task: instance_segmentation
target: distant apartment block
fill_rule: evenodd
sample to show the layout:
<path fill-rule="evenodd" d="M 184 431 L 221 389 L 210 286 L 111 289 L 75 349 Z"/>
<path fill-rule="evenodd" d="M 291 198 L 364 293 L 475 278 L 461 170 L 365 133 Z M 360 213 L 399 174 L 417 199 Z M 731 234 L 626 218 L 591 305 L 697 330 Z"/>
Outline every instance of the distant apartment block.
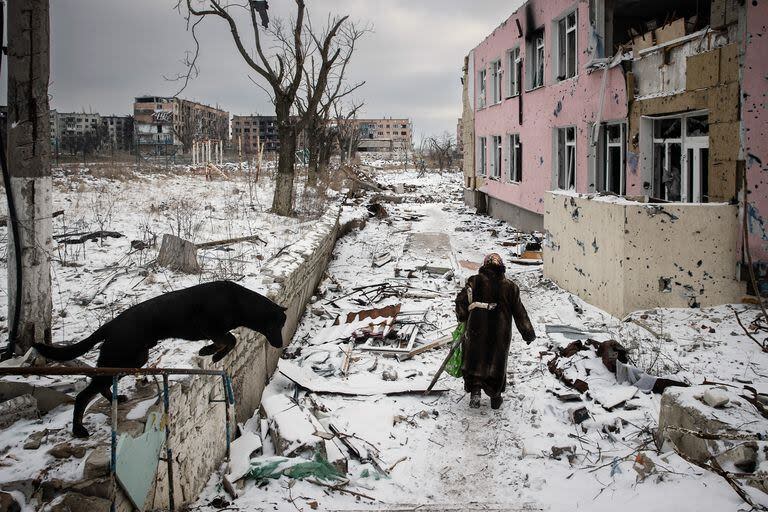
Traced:
<path fill-rule="evenodd" d="M 229 113 L 221 109 L 179 98 L 151 96 L 135 97 L 134 108 L 134 128 L 137 145 L 144 151 L 149 150 L 158 154 L 190 150 L 193 141 L 206 139 L 229 140 Z"/>
<path fill-rule="evenodd" d="M 408 150 L 412 150 L 412 125 L 409 119 L 405 118 L 384 118 L 380 119 L 359 119 L 355 120 L 361 135 L 358 147 L 358 152 L 390 152 Z"/>
<path fill-rule="evenodd" d="M 97 113 L 59 112 L 55 110 L 50 110 L 50 135 L 51 145 L 54 152 L 75 153 L 83 151 L 90 152 L 110 150 L 123 151 L 130 151 L 132 147 L 133 129 L 133 120 L 131 116 L 118 116 L 114 115 L 102 116 Z"/>
<path fill-rule="evenodd" d="M 244 115 L 234 115 L 232 121 L 232 139 L 234 144 L 238 144 L 242 151 L 247 154 L 254 154 L 258 151 L 257 142 L 262 143 L 264 152 L 275 152 L 279 150 L 280 146 L 280 141 L 277 132 L 277 116 Z"/>

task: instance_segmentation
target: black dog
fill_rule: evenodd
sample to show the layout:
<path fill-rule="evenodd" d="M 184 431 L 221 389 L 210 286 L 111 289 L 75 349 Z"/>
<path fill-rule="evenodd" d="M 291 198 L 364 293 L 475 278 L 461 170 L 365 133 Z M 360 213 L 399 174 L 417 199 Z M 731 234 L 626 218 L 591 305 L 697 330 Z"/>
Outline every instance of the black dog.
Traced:
<path fill-rule="evenodd" d="M 272 346 L 282 348 L 283 342 L 281 330 L 286 320 L 285 309 L 259 294 L 232 282 L 221 281 L 202 284 L 156 297 L 129 308 L 101 327 L 86 339 L 69 346 L 53 346 L 36 344 L 35 348 L 43 357 L 58 361 L 70 360 L 86 353 L 100 342 L 104 342 L 100 349 L 97 367 L 139 368 L 148 362 L 150 349 L 166 338 L 178 338 L 192 341 L 210 339 L 213 343 L 202 348 L 199 352 L 200 356 L 213 355 L 213 361 L 219 361 L 236 345 L 236 339 L 229 331 L 239 327 L 245 327 L 263 334 Z M 98 392 L 111 401 L 111 376 L 97 376 L 76 396 L 73 421 L 73 434 L 78 437 L 85 437 L 89 435 L 82 423 L 85 408 Z"/>

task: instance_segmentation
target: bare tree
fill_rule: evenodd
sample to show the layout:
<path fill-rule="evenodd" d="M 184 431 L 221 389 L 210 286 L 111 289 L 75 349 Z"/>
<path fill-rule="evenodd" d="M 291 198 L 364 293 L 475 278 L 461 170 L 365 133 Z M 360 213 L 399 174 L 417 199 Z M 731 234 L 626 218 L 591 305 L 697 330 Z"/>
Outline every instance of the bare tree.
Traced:
<path fill-rule="evenodd" d="M 309 150 L 308 175 L 308 184 L 316 183 L 318 175 L 323 172 L 329 163 L 334 141 L 334 130 L 329 124 L 334 106 L 363 86 L 365 81 L 349 85 L 346 80 L 347 67 L 351 61 L 357 43 L 364 35 L 372 30 L 370 26 L 362 26 L 350 22 L 341 27 L 337 45 L 341 50 L 341 54 L 332 68 L 327 82 L 325 90 L 315 112 L 309 112 L 307 108 L 311 97 L 315 93 L 314 88 L 317 82 L 318 64 L 314 58 L 310 58 L 305 74 L 305 78 L 302 93 L 297 99 L 297 106 L 299 113 L 308 115 L 309 119 L 305 132 L 307 149 Z"/>
<path fill-rule="evenodd" d="M 429 137 L 424 140 L 426 152 L 429 157 L 437 166 L 441 173 L 452 166 L 456 155 L 456 148 L 454 136 L 447 131 L 438 137 Z"/>
<path fill-rule="evenodd" d="M 340 157 L 342 164 L 355 155 L 361 139 L 362 135 L 357 119 L 358 112 L 363 107 L 363 103 L 352 103 L 349 107 L 345 107 L 341 101 L 336 101 L 334 105 L 335 134 L 340 153 Z"/>
<path fill-rule="evenodd" d="M 251 78 L 254 83 L 267 93 L 275 107 L 279 137 L 281 142 L 272 211 L 280 215 L 291 215 L 293 207 L 293 187 L 298 136 L 306 129 L 312 115 L 316 112 L 326 90 L 329 76 L 343 50 L 338 43 L 338 35 L 347 22 L 348 16 L 329 16 L 327 26 L 319 33 L 313 30 L 310 23 L 306 21 L 306 9 L 304 0 L 294 0 L 296 7 L 296 17 L 288 21 L 274 20 L 268 30 L 259 26 L 261 16 L 260 3 L 250 1 L 245 4 L 226 4 L 221 0 L 178 0 L 177 9 L 186 2 L 186 20 L 193 33 L 196 46 L 194 56 L 189 63 L 189 74 L 196 72 L 195 64 L 199 49 L 199 43 L 194 31 L 200 22 L 208 17 L 220 18 L 226 22 L 237 50 L 245 62 L 268 86 L 263 86 L 259 81 Z M 317 66 L 313 84 L 307 95 L 304 115 L 291 115 L 305 78 L 305 66 L 309 57 L 316 59 Z M 236 13 L 238 9 L 244 9 L 249 16 L 247 34 L 242 31 Z M 271 41 L 270 49 L 266 51 L 262 39 L 267 35 Z"/>

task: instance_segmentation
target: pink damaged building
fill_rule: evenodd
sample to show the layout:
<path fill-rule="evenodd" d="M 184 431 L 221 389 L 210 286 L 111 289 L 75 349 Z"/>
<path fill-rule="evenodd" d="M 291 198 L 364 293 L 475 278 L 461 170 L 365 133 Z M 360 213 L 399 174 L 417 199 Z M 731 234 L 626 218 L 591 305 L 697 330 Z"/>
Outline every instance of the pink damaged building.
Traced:
<path fill-rule="evenodd" d="M 545 232 L 544 274 L 570 291 L 618 316 L 647 307 L 703 306 L 735 302 L 752 291 L 743 228 L 746 219 L 748 246 L 759 289 L 766 287 L 768 191 L 765 175 L 768 168 L 766 95 L 768 87 L 768 1 L 709 0 L 529 0 L 466 56 L 464 70 L 464 108 L 462 116 L 466 202 L 521 229 Z"/>

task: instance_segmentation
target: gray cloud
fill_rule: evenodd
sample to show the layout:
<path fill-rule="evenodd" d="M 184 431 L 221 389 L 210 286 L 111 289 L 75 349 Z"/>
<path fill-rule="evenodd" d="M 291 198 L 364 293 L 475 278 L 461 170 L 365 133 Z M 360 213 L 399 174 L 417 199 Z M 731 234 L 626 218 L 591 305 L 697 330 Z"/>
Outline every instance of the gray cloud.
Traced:
<path fill-rule="evenodd" d="M 353 19 L 373 24 L 374 30 L 361 44 L 349 73 L 351 81 L 366 80 L 366 85 L 357 96 L 366 102 L 364 116 L 411 116 L 416 135 L 455 130 L 455 121 L 461 111 L 460 72 L 464 56 L 512 12 L 522 1 L 488 0 L 469 2 L 462 0 L 387 0 L 307 0 L 307 6 L 315 25 L 325 22 L 328 13 L 349 14 Z M 191 37 L 180 14 L 173 10 L 174 0 L 51 0 L 52 84 L 52 107 L 63 111 L 82 110 L 106 113 L 130 113 L 133 96 L 144 94 L 169 95 L 175 93 L 180 84 L 167 82 L 162 75 L 173 75 L 183 70 L 180 60 L 191 46 Z M 200 26 L 199 34 L 203 47 L 199 62 L 201 75 L 184 91 L 183 96 L 210 104 L 217 104 L 234 114 L 271 112 L 269 100 L 248 78 L 249 69 L 236 52 L 225 24 L 217 19 L 207 19 Z M 295 2 L 289 0 L 271 0 L 270 7 L 271 16 L 289 16 Z"/>

